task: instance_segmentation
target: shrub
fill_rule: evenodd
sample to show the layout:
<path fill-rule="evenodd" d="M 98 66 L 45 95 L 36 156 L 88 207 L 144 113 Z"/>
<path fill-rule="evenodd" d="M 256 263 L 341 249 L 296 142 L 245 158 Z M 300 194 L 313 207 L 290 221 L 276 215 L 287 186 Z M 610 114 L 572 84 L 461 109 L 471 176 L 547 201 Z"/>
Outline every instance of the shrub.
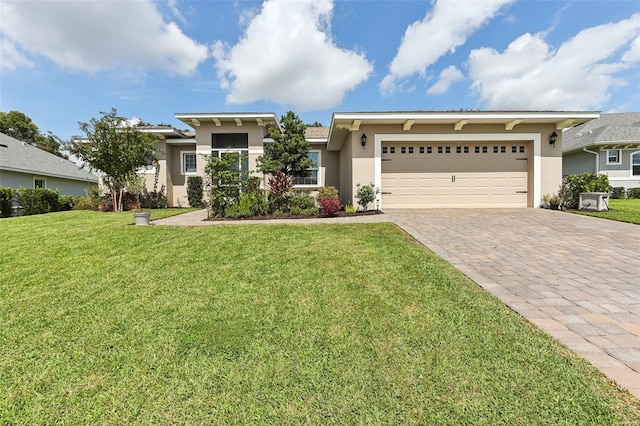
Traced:
<path fill-rule="evenodd" d="M 232 218 L 243 218 L 255 216 L 253 206 L 252 194 L 246 193 L 242 193 L 236 202 L 228 206 L 225 211 L 225 217 Z"/>
<path fill-rule="evenodd" d="M 130 192 L 124 191 L 121 197 L 122 207 L 122 211 L 127 211 L 141 207 L 140 206 L 138 195 Z M 113 198 L 109 193 L 101 197 L 99 208 L 100 211 L 105 212 L 114 211 L 113 204 Z"/>
<path fill-rule="evenodd" d="M 323 213 L 328 216 L 334 216 L 340 209 L 342 207 L 339 198 L 320 197 L 319 202 Z"/>
<path fill-rule="evenodd" d="M 59 211 L 67 211 L 72 210 L 75 203 L 76 197 L 71 196 L 67 195 L 59 195 L 58 208 Z"/>
<path fill-rule="evenodd" d="M 308 192 L 297 192 L 289 197 L 289 201 L 290 213 L 293 215 L 297 215 L 312 216 L 317 215 L 318 211 L 315 200 Z"/>
<path fill-rule="evenodd" d="M 630 188 L 627 190 L 627 194 L 628 198 L 640 198 L 640 188 Z"/>
<path fill-rule="evenodd" d="M 610 198 L 615 199 L 622 199 L 626 198 L 626 189 L 623 187 L 612 187 L 610 193 Z"/>
<path fill-rule="evenodd" d="M 579 193 L 584 192 L 609 192 L 610 187 L 607 175 L 600 175 L 593 173 L 582 173 L 584 174 L 569 175 L 565 177 L 558 194 L 564 201 L 565 208 L 574 209 L 578 208 L 579 198 Z"/>
<path fill-rule="evenodd" d="M 210 157 L 205 169 L 207 180 L 207 184 L 211 186 L 209 206 L 209 213 L 211 217 L 225 217 L 225 211 L 239 200 L 242 183 L 246 177 L 243 172 L 237 170 L 242 156 L 238 153 L 230 153 L 222 157 Z"/>
<path fill-rule="evenodd" d="M 269 204 L 271 212 L 277 211 L 286 212 L 289 208 L 288 201 L 291 190 L 293 186 L 293 179 L 289 176 L 280 171 L 274 175 L 269 177 L 268 182 L 270 190 Z"/>
<path fill-rule="evenodd" d="M 357 209 L 355 206 L 351 204 L 347 204 L 344 208 L 346 213 L 350 215 L 354 215 L 357 211 Z"/>
<path fill-rule="evenodd" d="M 318 193 L 318 199 L 323 198 L 332 198 L 339 199 L 339 194 L 337 188 L 336 188 L 332 186 L 326 186 L 328 187 L 323 187 L 319 188 Z"/>
<path fill-rule="evenodd" d="M 203 207 L 203 178 L 200 176 L 188 176 L 187 179 L 187 194 L 188 202 L 191 207 L 199 208 Z"/>
<path fill-rule="evenodd" d="M 18 195 L 19 202 L 23 208 L 21 213 L 24 215 L 31 215 L 40 214 L 58 211 L 60 210 L 59 194 L 57 190 L 53 190 L 44 188 L 21 188 L 16 191 Z"/>
<path fill-rule="evenodd" d="M 159 191 L 153 191 L 149 192 L 145 187 L 139 197 L 140 208 L 147 209 L 158 209 L 167 208 L 168 204 L 167 197 L 165 193 L 165 187 L 163 183 Z"/>
<path fill-rule="evenodd" d="M 12 213 L 12 202 L 13 196 L 15 192 L 12 188 L 4 187 L 0 187 L 0 217 L 10 217 Z"/>
<path fill-rule="evenodd" d="M 380 193 L 380 189 L 375 187 L 373 183 L 367 185 L 363 185 L 357 184 L 357 188 L 356 197 L 358 200 L 358 204 L 363 211 L 367 211 L 369 205 L 376 200 L 376 196 Z"/>

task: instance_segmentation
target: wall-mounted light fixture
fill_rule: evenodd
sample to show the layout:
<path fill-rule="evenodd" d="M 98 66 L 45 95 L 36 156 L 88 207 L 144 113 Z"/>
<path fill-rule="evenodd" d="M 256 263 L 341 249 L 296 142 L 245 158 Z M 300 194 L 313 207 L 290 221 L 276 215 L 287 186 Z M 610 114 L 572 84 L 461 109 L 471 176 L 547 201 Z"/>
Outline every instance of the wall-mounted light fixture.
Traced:
<path fill-rule="evenodd" d="M 364 149 L 366 145 L 367 139 L 367 138 L 366 134 L 363 133 L 361 137 L 361 144 L 363 148 Z"/>
<path fill-rule="evenodd" d="M 558 136 L 558 135 L 555 131 L 550 135 L 549 139 L 549 143 L 555 147 L 555 144 L 557 140 Z"/>

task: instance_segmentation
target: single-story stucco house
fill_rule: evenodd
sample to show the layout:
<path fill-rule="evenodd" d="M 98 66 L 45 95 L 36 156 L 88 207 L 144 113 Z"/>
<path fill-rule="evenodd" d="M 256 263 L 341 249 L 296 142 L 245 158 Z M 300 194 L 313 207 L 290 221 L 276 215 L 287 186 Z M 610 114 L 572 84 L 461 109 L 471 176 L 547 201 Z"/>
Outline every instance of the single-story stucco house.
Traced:
<path fill-rule="evenodd" d="M 588 172 L 608 175 L 610 186 L 630 188 L 640 187 L 640 112 L 630 112 L 628 113 L 618 113 L 602 114 L 599 118 L 568 129 L 563 132 L 563 175 L 576 174 Z"/>
<path fill-rule="evenodd" d="M 0 133 L 0 186 L 14 188 L 47 188 L 55 190 L 64 195 L 77 196 L 85 195 L 87 190 L 98 187 L 98 177 L 88 172 L 72 162 L 40 149 L 2 133 Z"/>
<path fill-rule="evenodd" d="M 414 111 L 410 112 L 358 112 L 334 113 L 329 128 L 307 127 L 306 137 L 310 143 L 310 156 L 317 162 L 309 177 L 296 179 L 296 187 L 313 190 L 325 185 L 338 187 L 343 203 L 357 203 L 355 197 L 358 184 L 374 183 L 381 191 L 377 203 L 380 208 L 485 207 L 539 207 L 542 195 L 557 192 L 562 180 L 563 129 L 598 118 L 599 112 L 547 111 Z M 269 126 L 280 126 L 278 118 L 274 113 L 176 113 L 176 118 L 194 129 L 196 134 L 162 126 L 145 129 L 159 136 L 160 165 L 159 182 L 165 184 L 170 205 L 187 205 L 186 178 L 191 175 L 203 175 L 207 156 L 221 156 L 228 152 L 240 152 L 249 158 L 239 166 L 255 172 L 257 158 L 263 153 L 265 144 L 271 143 L 267 130 Z M 149 187 L 156 171 L 149 169 L 147 182 Z"/>

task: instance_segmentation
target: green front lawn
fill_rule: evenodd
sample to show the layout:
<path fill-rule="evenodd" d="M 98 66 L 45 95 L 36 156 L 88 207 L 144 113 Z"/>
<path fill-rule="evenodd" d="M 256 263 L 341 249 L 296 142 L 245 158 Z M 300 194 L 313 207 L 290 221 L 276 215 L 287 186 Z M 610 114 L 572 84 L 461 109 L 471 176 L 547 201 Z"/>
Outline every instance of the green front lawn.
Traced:
<path fill-rule="evenodd" d="M 577 211 L 575 212 L 584 215 L 599 217 L 607 219 L 638 224 L 640 224 L 640 199 L 610 199 L 609 204 L 610 210 L 605 212 L 591 212 Z"/>
<path fill-rule="evenodd" d="M 607 381 L 598 371 L 515 314 L 445 262 L 423 248 L 391 224 L 218 226 L 189 228 L 131 226 L 131 213 L 68 212 L 0 220 L 0 424 L 183 424 L 507 424 L 640 424 L 640 403 Z"/>

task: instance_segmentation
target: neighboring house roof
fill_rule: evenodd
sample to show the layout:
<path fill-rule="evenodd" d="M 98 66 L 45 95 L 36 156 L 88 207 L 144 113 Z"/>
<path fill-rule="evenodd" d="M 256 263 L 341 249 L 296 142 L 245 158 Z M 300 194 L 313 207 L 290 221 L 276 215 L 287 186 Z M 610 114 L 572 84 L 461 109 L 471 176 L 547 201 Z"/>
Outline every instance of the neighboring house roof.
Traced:
<path fill-rule="evenodd" d="M 56 177 L 87 182 L 98 182 L 98 177 L 88 172 L 72 162 L 35 147 L 31 145 L 4 134 L 0 132 L 0 170 L 4 170 L 37 175 Z"/>
<path fill-rule="evenodd" d="M 306 139 L 312 142 L 326 142 L 330 131 L 330 129 L 325 127 L 307 127 L 305 130 L 305 139 Z"/>
<path fill-rule="evenodd" d="M 347 133 L 351 131 L 358 131 L 362 124 L 400 124 L 403 131 L 410 131 L 414 125 L 425 124 L 446 124 L 451 125 L 451 131 L 461 131 L 464 126 L 474 124 L 497 124 L 504 125 L 505 130 L 517 132 L 517 125 L 530 123 L 541 124 L 555 124 L 557 130 L 576 125 L 600 117 L 599 112 L 589 111 L 459 111 L 408 111 L 386 112 L 359 112 L 333 113 L 328 142 L 328 150 L 339 150 Z"/>
<path fill-rule="evenodd" d="M 568 129 L 564 131 L 562 136 L 563 144 L 563 152 L 570 152 L 587 148 L 594 145 L 598 145 L 604 148 L 609 145 L 623 148 L 627 146 L 632 148 L 640 146 L 640 112 L 631 112 L 627 113 L 618 113 L 602 114 L 599 118 Z"/>

